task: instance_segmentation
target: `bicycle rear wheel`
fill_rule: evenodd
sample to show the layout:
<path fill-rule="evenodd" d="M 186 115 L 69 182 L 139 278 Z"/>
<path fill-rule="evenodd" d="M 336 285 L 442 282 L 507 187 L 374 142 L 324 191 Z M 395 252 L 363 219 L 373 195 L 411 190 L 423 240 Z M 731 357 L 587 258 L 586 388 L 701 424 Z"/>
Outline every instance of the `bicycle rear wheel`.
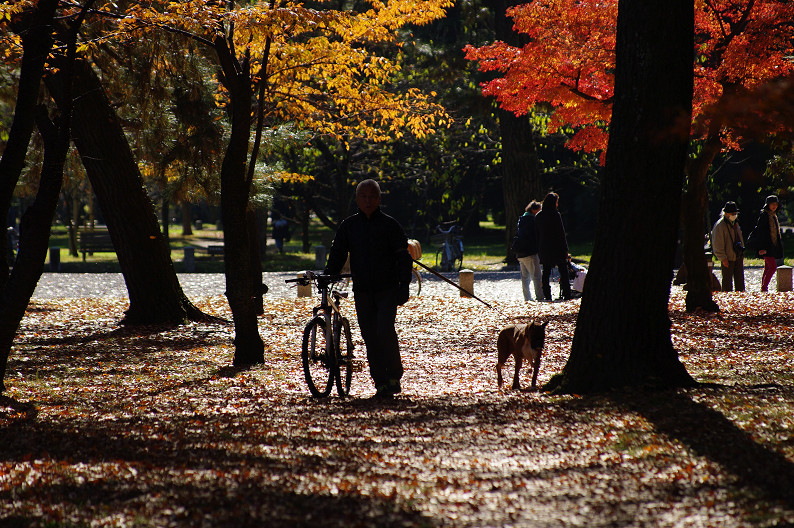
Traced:
<path fill-rule="evenodd" d="M 337 355 L 334 364 L 337 391 L 340 397 L 346 397 L 349 393 L 351 384 L 353 368 L 353 351 L 354 347 L 353 343 L 348 319 L 344 317 L 340 319 L 340 323 L 335 329 L 335 340 L 337 348 Z"/>
<path fill-rule="evenodd" d="M 302 345 L 302 361 L 306 381 L 312 395 L 319 397 L 325 397 L 330 393 L 333 383 L 333 374 L 334 356 L 330 353 L 331 348 L 326 341 L 326 320 L 320 316 L 316 316 L 309 321 L 304 330 Z"/>

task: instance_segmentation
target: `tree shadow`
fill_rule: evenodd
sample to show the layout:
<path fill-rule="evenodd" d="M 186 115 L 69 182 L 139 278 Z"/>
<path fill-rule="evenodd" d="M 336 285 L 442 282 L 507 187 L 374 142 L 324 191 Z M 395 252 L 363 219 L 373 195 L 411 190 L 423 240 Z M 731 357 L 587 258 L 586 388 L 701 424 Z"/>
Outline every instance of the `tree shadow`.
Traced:
<path fill-rule="evenodd" d="M 687 392 L 662 391 L 653 393 L 632 392 L 610 395 L 611 399 L 623 409 L 639 414 L 652 423 L 656 431 L 680 442 L 697 454 L 711 460 L 736 477 L 739 485 L 751 487 L 766 499 L 783 502 L 787 507 L 794 507 L 794 464 L 783 455 L 759 443 L 720 412 L 706 405 L 693 400 Z M 772 390 L 786 393 L 790 398 L 794 393 L 794 388 L 772 384 L 747 387 L 742 388 L 716 385 L 699 386 L 710 390 L 734 393 L 741 390 Z"/>
<path fill-rule="evenodd" d="M 38 411 L 34 404 L 30 402 L 21 402 L 8 396 L 0 395 L 0 420 L 14 418 L 14 421 L 31 421 L 37 417 Z"/>
<path fill-rule="evenodd" d="M 180 441 L 143 435 L 125 435 L 121 431 L 137 429 L 142 425 L 132 418 L 112 425 L 97 422 L 74 431 L 33 421 L 0 428 L 0 461 L 10 462 L 34 459 L 60 460 L 75 463 L 119 465 L 119 470 L 102 479 L 41 479 L 25 487 L 0 489 L 0 502 L 38 504 L 45 498 L 48 505 L 66 512 L 78 512 L 83 519 L 117 514 L 121 517 L 138 510 L 152 511 L 151 525 L 226 527 L 378 526 L 383 527 L 422 526 L 430 528 L 440 525 L 439 521 L 415 509 L 410 503 L 383 496 L 365 496 L 352 489 L 333 490 L 329 484 L 323 493 L 313 490 L 318 476 L 337 474 L 340 469 L 335 460 L 309 453 L 284 455 L 264 453 L 255 449 L 241 452 L 218 446 L 220 437 L 206 438 L 204 431 L 190 431 L 196 419 L 173 419 L 168 421 L 169 431 L 182 431 Z M 0 522 L 1 526 L 47 525 L 53 520 L 44 510 L 11 511 Z M 292 439 L 275 431 L 271 442 L 286 445 Z"/>

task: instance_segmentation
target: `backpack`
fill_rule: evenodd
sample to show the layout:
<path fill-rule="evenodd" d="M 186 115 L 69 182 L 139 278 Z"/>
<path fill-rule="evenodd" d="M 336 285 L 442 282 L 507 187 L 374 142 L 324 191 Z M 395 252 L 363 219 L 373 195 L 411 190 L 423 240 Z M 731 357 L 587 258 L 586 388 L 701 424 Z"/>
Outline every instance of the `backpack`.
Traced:
<path fill-rule="evenodd" d="M 512 251 L 517 254 L 524 254 L 528 253 L 529 249 L 529 241 L 525 239 L 521 238 L 517 235 L 513 239 L 511 246 Z"/>

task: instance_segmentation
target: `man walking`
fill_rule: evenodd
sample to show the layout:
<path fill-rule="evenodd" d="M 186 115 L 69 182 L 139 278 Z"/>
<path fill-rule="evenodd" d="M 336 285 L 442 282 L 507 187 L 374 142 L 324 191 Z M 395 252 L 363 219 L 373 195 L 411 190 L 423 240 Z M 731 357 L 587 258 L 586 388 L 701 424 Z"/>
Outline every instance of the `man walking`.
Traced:
<path fill-rule="evenodd" d="M 376 180 L 368 179 L 359 183 L 356 189 L 356 201 L 359 211 L 341 223 L 331 246 L 325 272 L 329 274 L 339 274 L 349 254 L 357 318 L 366 347 L 371 376 L 375 385 L 377 398 L 389 398 L 402 391 L 400 383 L 403 372 L 395 323 L 397 306 L 404 304 L 409 298 L 409 286 L 411 278 L 412 261 L 407 248 L 407 236 L 398 222 L 380 210 L 381 190 Z"/>
<path fill-rule="evenodd" d="M 713 253 L 721 265 L 722 285 L 722 291 L 732 291 L 734 286 L 736 291 L 745 291 L 744 266 L 743 261 L 744 241 L 740 227 L 737 222 L 738 210 L 736 203 L 729 200 L 724 206 L 721 217 L 715 224 L 711 232 L 712 246 Z"/>

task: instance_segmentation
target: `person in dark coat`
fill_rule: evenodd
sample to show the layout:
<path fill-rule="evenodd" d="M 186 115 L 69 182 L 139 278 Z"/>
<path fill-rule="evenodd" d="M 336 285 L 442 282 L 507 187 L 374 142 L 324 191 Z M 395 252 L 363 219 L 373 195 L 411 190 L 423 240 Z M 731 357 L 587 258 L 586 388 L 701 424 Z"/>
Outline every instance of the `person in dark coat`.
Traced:
<path fill-rule="evenodd" d="M 761 291 L 766 292 L 769 284 L 777 268 L 777 260 L 783 258 L 782 234 L 776 212 L 779 207 L 779 202 L 777 196 L 771 195 L 766 198 L 765 205 L 760 213 L 755 226 L 749 238 L 749 242 L 756 251 L 758 256 L 764 258 L 764 270 L 762 278 Z"/>
<path fill-rule="evenodd" d="M 552 192 L 546 195 L 543 202 L 541 211 L 535 216 L 535 220 L 539 245 L 539 255 L 542 268 L 542 283 L 544 298 L 551 301 L 550 275 L 552 268 L 556 266 L 559 271 L 561 292 L 561 299 L 567 300 L 572 298 L 571 286 L 569 281 L 567 264 L 568 248 L 563 221 L 558 209 L 559 196 Z"/>
<path fill-rule="evenodd" d="M 526 208 L 524 214 L 518 219 L 516 238 L 514 244 L 514 250 L 520 267 L 522 290 L 524 300 L 529 301 L 533 300 L 530 282 L 532 283 L 536 300 L 541 302 L 544 298 L 541 275 L 541 267 L 538 252 L 537 232 L 535 225 L 535 215 L 539 212 L 541 207 L 539 203 L 533 200 Z"/>
<path fill-rule="evenodd" d="M 340 274 L 349 254 L 357 319 L 366 347 L 371 377 L 376 387 L 376 398 L 389 398 L 401 391 L 400 381 L 403 375 L 398 338 L 395 328 L 397 307 L 409 299 L 409 286 L 412 275 L 412 260 L 408 251 L 408 238 L 399 223 L 380 209 L 381 192 L 377 181 L 369 179 L 359 183 L 356 189 L 356 202 L 360 211 L 341 222 L 330 249 L 325 271 L 329 274 Z"/>

